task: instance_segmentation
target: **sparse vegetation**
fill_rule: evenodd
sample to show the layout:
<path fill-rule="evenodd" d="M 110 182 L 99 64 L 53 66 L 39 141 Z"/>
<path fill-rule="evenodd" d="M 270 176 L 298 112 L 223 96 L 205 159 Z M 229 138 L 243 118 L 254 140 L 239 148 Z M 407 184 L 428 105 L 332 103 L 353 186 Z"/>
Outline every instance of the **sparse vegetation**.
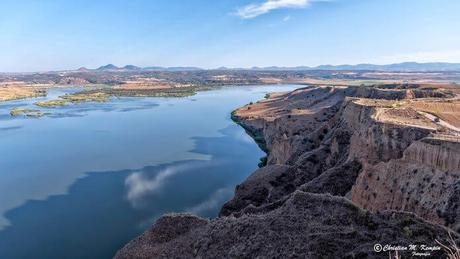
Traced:
<path fill-rule="evenodd" d="M 63 106 L 73 103 L 92 102 L 106 102 L 110 101 L 110 99 L 108 95 L 104 93 L 94 92 L 78 92 L 80 93 L 67 94 L 59 97 L 59 99 L 50 100 L 42 101 L 35 102 L 34 104 L 41 107 L 45 107 L 49 108 Z"/>
<path fill-rule="evenodd" d="M 45 115 L 46 114 L 38 110 L 29 108 L 21 107 L 15 107 L 17 108 L 13 108 L 10 112 L 10 115 L 14 117 L 19 116 L 37 117 L 41 117 Z"/>
<path fill-rule="evenodd" d="M 98 92 L 78 92 L 80 93 L 71 94 L 67 94 L 61 97 L 63 99 L 70 102 L 74 103 L 87 102 L 108 102 L 110 99 L 108 95 L 104 93 Z"/>
<path fill-rule="evenodd" d="M 68 101 L 61 99 L 58 99 L 54 100 L 40 101 L 33 103 L 36 105 L 42 107 L 52 107 L 63 106 L 68 104 Z"/>
<path fill-rule="evenodd" d="M 260 161 L 258 165 L 259 168 L 266 166 L 268 161 L 268 157 L 266 156 L 263 157 L 262 158 L 261 156 Z"/>

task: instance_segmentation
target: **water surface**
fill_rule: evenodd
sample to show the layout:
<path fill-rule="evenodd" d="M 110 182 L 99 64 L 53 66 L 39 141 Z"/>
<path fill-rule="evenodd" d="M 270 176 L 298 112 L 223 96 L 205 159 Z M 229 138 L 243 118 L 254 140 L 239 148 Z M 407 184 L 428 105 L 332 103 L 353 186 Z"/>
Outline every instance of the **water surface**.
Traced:
<path fill-rule="evenodd" d="M 230 112 L 241 105 L 261 99 L 267 92 L 292 90 L 297 86 L 267 86 L 247 87 L 228 87 L 217 90 L 201 92 L 194 96 L 183 98 L 117 98 L 108 103 L 86 103 L 57 108 L 43 109 L 52 114 L 43 118 L 11 117 L 8 111 L 14 107 L 34 107 L 33 103 L 38 100 L 46 100 L 77 89 L 55 89 L 46 97 L 0 103 L 0 220 L 0 258 L 109 258 L 124 244 L 147 229 L 161 214 L 171 212 L 190 212 L 205 217 L 215 217 L 223 203 L 232 197 L 235 186 L 256 169 L 260 157 L 264 155 L 250 137 L 238 126 L 230 120 Z"/>

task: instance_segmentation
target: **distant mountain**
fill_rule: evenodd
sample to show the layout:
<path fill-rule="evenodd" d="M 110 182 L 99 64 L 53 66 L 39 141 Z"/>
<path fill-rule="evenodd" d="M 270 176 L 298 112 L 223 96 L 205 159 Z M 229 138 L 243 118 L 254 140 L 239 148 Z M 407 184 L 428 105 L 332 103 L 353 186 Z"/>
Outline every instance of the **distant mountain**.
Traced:
<path fill-rule="evenodd" d="M 403 62 L 405 63 L 400 63 L 384 65 L 367 64 L 347 65 L 349 64 L 341 65 L 322 65 L 314 67 L 308 67 L 304 66 L 298 67 L 277 67 L 257 68 L 260 70 L 362 70 L 385 71 L 460 71 L 460 63 L 445 63 L 441 62 L 431 63 Z"/>
<path fill-rule="evenodd" d="M 370 71 L 403 71 L 412 72 L 419 71 L 423 72 L 430 71 L 460 71 L 460 63 L 451 63 L 437 62 L 427 63 L 406 62 L 402 63 L 398 63 L 385 65 L 365 64 L 347 65 L 349 64 L 339 65 L 322 65 L 314 67 L 305 66 L 289 67 L 280 67 L 276 66 L 264 67 L 240 68 L 236 68 L 220 67 L 212 70 L 239 70 L 262 71 L 294 71 L 317 70 L 331 70 L 344 71 L 348 70 L 363 71 L 369 70 Z M 204 69 L 197 67 L 164 67 L 158 66 L 140 67 L 132 65 L 127 65 L 121 68 L 109 63 L 108 65 L 102 66 L 96 69 L 100 71 L 172 71 L 170 72 L 178 71 L 199 71 Z M 86 71 L 86 68 L 80 68 L 79 71 Z"/>
<path fill-rule="evenodd" d="M 440 62 L 434 63 L 423 63 L 409 62 L 405 62 L 407 63 L 403 63 L 388 65 L 383 67 L 389 70 L 403 70 L 424 71 L 459 71 L 460 69 L 460 63 L 444 63 Z"/>
<path fill-rule="evenodd" d="M 406 62 L 400 63 L 384 65 L 365 64 L 349 65 L 324 65 L 315 67 L 312 69 L 325 70 L 366 70 L 389 71 L 460 71 L 460 63 L 441 63 L 443 62 L 429 63 Z"/>
<path fill-rule="evenodd" d="M 85 67 L 79 67 L 81 68 L 77 69 L 77 71 L 82 72 L 84 72 L 91 71 Z"/>
<path fill-rule="evenodd" d="M 167 71 L 195 71 L 204 70 L 204 69 L 196 67 L 169 67 L 168 66 Z"/>
<path fill-rule="evenodd" d="M 407 72 L 422 71 L 424 72 L 429 71 L 460 71 L 460 63 L 442 63 L 444 62 L 428 63 L 406 62 L 404 63 L 400 63 L 384 65 L 367 64 L 347 65 L 349 64 L 339 65 L 322 65 L 314 67 L 305 66 L 289 67 L 280 67 L 276 66 L 264 67 L 253 67 L 249 69 L 231 68 L 221 67 L 215 70 L 242 70 L 265 71 L 293 71 L 316 70 L 336 70 L 340 71 L 347 70 L 358 70 L 381 71 L 409 71 Z"/>
<path fill-rule="evenodd" d="M 108 64 L 104 66 L 101 66 L 95 70 L 119 70 L 120 68 L 112 64 Z"/>
<path fill-rule="evenodd" d="M 141 70 L 142 68 L 137 66 L 131 65 L 127 65 L 122 68 L 124 70 Z"/>
<path fill-rule="evenodd" d="M 148 67 L 144 67 L 143 70 L 154 71 L 193 71 L 204 70 L 204 69 L 196 67 L 165 67 L 155 66 L 152 66 Z"/>
<path fill-rule="evenodd" d="M 152 66 L 148 67 L 144 67 L 143 70 L 154 71 L 162 71 L 166 70 L 166 68 L 158 66 Z"/>

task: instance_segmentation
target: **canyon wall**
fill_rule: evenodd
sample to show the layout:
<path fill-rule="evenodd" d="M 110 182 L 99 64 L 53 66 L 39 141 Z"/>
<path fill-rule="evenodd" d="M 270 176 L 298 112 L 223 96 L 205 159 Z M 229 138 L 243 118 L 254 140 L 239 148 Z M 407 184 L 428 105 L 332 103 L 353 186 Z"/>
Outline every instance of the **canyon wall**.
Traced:
<path fill-rule="evenodd" d="M 418 89 L 416 85 L 390 85 L 381 87 L 308 87 L 282 94 L 271 94 L 267 99 L 242 107 L 231 115 L 268 153 L 265 164 L 236 188 L 234 198 L 224 205 L 217 219 L 207 220 L 188 215 L 169 215 L 162 218 L 149 231 L 120 250 L 116 258 L 176 258 L 286 258 L 291 257 L 314 258 L 388 258 L 388 254 L 373 252 L 374 243 L 406 245 L 416 243 L 434 244 L 434 240 L 445 240 L 450 230 L 457 240 L 460 223 L 460 135 L 455 126 L 460 115 L 459 111 L 447 108 L 457 104 L 456 93 L 439 89 Z M 446 257 L 441 250 L 432 254 L 433 258 Z M 433 111 L 426 107 L 436 107 Z"/>

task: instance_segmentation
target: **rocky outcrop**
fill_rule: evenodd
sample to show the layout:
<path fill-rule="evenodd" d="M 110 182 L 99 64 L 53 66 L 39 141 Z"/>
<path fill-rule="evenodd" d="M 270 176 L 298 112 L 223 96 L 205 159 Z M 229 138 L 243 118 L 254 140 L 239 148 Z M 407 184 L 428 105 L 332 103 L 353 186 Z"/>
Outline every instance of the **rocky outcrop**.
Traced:
<path fill-rule="evenodd" d="M 268 99 L 242 107 L 232 114 L 232 118 L 246 129 L 268 153 L 266 164 L 237 186 L 234 198 L 224 205 L 217 220 L 206 220 L 184 215 L 165 216 L 141 237 L 131 242 L 117 254 L 117 258 L 281 258 L 298 257 L 309 258 L 387 258 L 388 254 L 377 253 L 372 250 L 375 243 L 399 245 L 419 243 L 434 245 L 435 239 L 445 240 L 449 231 L 459 231 L 460 216 L 460 139 L 455 127 L 446 127 L 458 117 L 457 111 L 450 109 L 446 111 L 438 107 L 451 107 L 459 101 L 450 93 L 434 89 L 390 85 L 386 87 L 308 87 L 284 94 L 272 94 Z M 431 116 L 451 119 L 441 122 L 426 116 L 427 111 Z M 444 255 L 439 251 L 431 254 L 434 259 Z M 439 105 L 426 105 L 435 98 Z"/>

